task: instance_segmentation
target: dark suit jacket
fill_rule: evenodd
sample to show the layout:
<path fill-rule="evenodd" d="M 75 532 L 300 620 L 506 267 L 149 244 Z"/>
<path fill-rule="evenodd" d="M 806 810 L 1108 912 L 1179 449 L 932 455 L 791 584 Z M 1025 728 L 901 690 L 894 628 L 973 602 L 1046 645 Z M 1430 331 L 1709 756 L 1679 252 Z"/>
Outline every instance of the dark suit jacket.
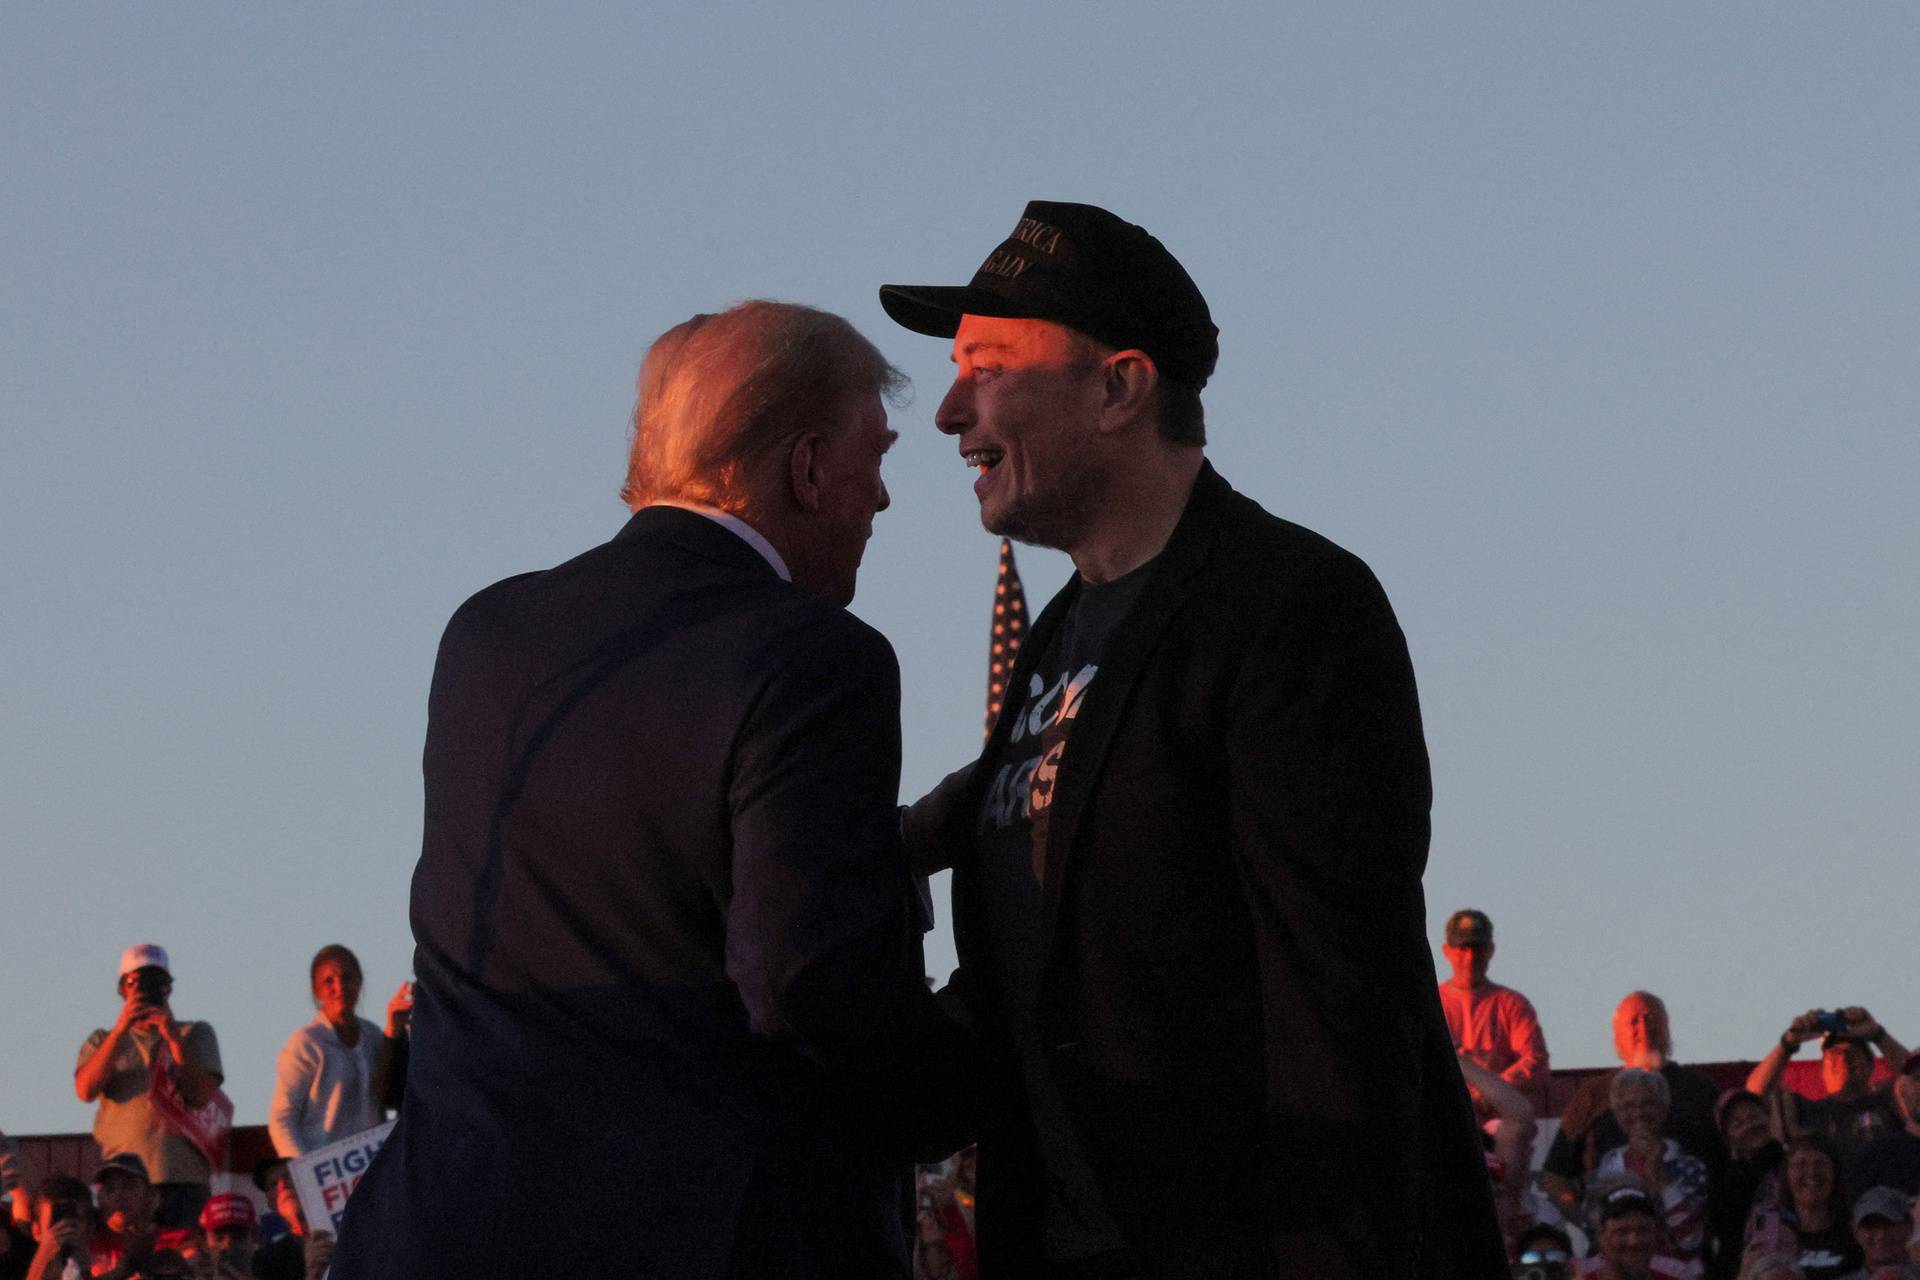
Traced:
<path fill-rule="evenodd" d="M 396 1132 L 349 1203 L 335 1278 L 559 1275 L 642 1277 L 905 1276 L 903 1094 L 954 1057 L 925 986 L 911 883 L 898 841 L 899 672 L 886 640 L 843 610 L 785 582 L 736 535 L 691 511 L 648 507 L 608 543 L 552 570 L 509 579 L 474 596 L 452 618 L 442 642 L 429 704 L 424 843 L 411 894 L 419 992 L 405 1100 Z"/>
<path fill-rule="evenodd" d="M 1404 641 L 1379 585 L 1360 561 L 1314 533 L 1266 514 L 1207 467 L 1133 611 L 1116 629 L 1065 743 L 1045 832 L 1043 903 L 1045 962 L 1037 1013 L 1043 1048 L 1109 1208 L 1131 1247 L 1155 1276 L 1386 1280 L 1402 1276 L 1492 1278 L 1507 1274 L 1477 1134 L 1436 995 L 1421 885 L 1429 834 L 1430 783 L 1416 694 Z M 988 1039 L 994 1118 L 980 1130 L 977 1221 L 983 1277 L 1030 1275 L 1040 1251 L 1035 1143 L 1008 1047 Z M 958 772 L 909 814 L 908 842 L 951 850 L 959 988 L 989 1034 L 1000 1025 L 972 851 L 986 768 Z M 1038 619 L 1009 683 L 1020 688 L 1077 595 L 1076 577 Z M 982 760 L 996 757 L 1011 727 L 1002 716 Z"/>

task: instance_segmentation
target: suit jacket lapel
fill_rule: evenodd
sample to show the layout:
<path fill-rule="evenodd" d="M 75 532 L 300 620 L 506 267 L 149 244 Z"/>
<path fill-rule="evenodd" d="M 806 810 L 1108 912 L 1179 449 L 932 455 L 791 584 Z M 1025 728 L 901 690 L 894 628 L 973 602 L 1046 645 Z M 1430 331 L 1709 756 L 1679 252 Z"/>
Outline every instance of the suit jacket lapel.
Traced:
<path fill-rule="evenodd" d="M 1035 852 L 1044 869 L 1042 909 L 1042 955 L 1050 954 L 1057 922 L 1061 892 L 1085 804 L 1111 747 L 1114 736 L 1150 656 L 1191 589 L 1191 579 L 1209 557 L 1217 511 L 1232 490 L 1204 463 L 1186 508 L 1133 608 L 1114 630 L 1064 743 L 1046 823 L 1034 823 L 1037 838 L 1044 838 L 1046 847 Z M 1078 585 L 1077 574 L 1070 588 L 1055 599 L 1041 617 L 1044 624 L 1051 616 L 1056 627 Z M 1037 625 L 1021 656 L 1045 651 Z"/>

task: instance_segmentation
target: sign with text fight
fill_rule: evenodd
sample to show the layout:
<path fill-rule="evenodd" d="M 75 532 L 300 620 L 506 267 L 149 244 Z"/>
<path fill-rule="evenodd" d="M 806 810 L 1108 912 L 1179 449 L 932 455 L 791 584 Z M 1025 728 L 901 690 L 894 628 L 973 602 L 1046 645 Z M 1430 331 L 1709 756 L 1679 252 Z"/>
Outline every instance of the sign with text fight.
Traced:
<path fill-rule="evenodd" d="M 350 1194 L 368 1168 L 393 1127 L 390 1121 L 295 1158 L 290 1163 L 292 1181 L 310 1232 L 323 1230 L 338 1234 L 340 1221 Z"/>

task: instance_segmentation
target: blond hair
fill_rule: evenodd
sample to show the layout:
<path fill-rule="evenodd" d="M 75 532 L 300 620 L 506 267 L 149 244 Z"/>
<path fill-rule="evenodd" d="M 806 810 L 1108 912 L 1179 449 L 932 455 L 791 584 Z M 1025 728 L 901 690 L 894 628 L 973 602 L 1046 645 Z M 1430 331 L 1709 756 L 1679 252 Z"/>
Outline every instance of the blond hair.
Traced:
<path fill-rule="evenodd" d="M 663 500 L 693 501 L 724 508 L 740 506 L 742 474 L 757 457 L 806 430 L 826 423 L 837 399 L 848 392 L 872 392 L 898 401 L 907 388 L 907 378 L 841 316 L 797 304 L 752 299 L 715 314 L 699 314 L 666 331 L 650 348 L 641 368 L 623 500 L 632 508 Z"/>

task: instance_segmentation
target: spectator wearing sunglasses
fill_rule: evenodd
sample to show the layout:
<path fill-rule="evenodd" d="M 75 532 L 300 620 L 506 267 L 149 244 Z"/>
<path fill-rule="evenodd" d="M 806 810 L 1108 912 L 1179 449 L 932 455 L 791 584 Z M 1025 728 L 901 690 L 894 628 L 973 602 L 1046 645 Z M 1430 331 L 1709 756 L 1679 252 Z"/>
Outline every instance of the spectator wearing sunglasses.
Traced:
<path fill-rule="evenodd" d="M 1573 1264 L 1574 1249 L 1572 1240 L 1566 1232 L 1552 1225 L 1539 1223 L 1524 1230 L 1515 1242 L 1514 1275 L 1547 1280 L 1570 1275 Z"/>

